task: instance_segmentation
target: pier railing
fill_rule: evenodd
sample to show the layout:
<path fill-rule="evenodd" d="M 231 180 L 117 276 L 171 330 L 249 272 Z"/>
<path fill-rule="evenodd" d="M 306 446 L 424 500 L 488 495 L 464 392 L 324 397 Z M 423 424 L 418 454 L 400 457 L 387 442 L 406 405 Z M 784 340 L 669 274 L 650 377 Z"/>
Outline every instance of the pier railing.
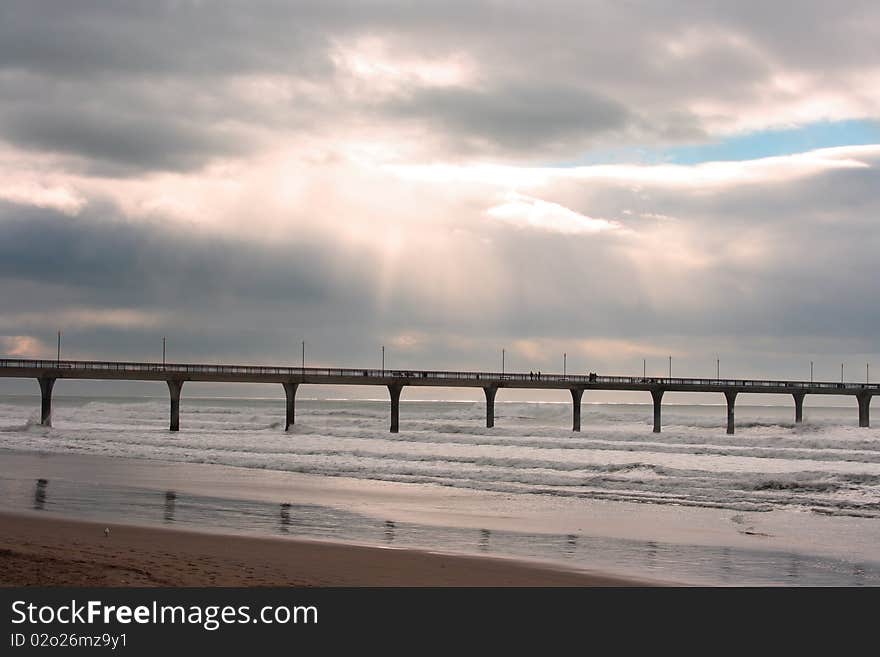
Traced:
<path fill-rule="evenodd" d="M 612 376 L 593 374 L 553 374 L 517 372 L 491 372 L 364 368 L 347 368 L 166 363 L 107 361 L 0 359 L 0 368 L 11 369 L 54 370 L 76 370 L 92 372 L 141 373 L 198 374 L 240 376 L 329 377 L 424 379 L 440 382 L 447 381 L 525 382 L 569 384 L 691 386 L 713 388 L 724 386 L 760 391 L 766 389 L 814 390 L 818 389 L 839 390 L 880 390 L 880 383 L 791 381 L 779 380 L 626 376 Z"/>
<path fill-rule="evenodd" d="M 585 390 L 617 390 L 650 391 L 653 402 L 653 432 L 661 431 L 661 403 L 665 392 L 723 392 L 727 403 L 727 433 L 734 434 L 734 408 L 737 395 L 743 392 L 792 394 L 795 405 L 795 423 L 803 422 L 803 400 L 807 394 L 853 395 L 859 404 L 859 427 L 870 427 L 870 401 L 880 390 L 880 384 L 845 382 L 829 382 L 707 378 L 604 376 L 596 374 L 546 374 L 534 372 L 480 372 L 468 371 L 353 368 L 331 368 L 239 365 L 12 359 L 0 359 L 0 377 L 36 377 L 41 388 L 41 424 L 51 425 L 52 390 L 57 379 L 66 378 L 166 380 L 170 395 L 170 431 L 178 431 L 181 390 L 186 380 L 283 383 L 286 399 L 285 431 L 293 425 L 296 391 L 301 383 L 387 385 L 391 403 L 390 432 L 398 433 L 401 390 L 407 386 L 482 387 L 486 398 L 486 428 L 494 428 L 494 403 L 497 390 L 504 387 L 570 389 L 573 405 L 572 431 L 581 431 L 581 400 Z"/>

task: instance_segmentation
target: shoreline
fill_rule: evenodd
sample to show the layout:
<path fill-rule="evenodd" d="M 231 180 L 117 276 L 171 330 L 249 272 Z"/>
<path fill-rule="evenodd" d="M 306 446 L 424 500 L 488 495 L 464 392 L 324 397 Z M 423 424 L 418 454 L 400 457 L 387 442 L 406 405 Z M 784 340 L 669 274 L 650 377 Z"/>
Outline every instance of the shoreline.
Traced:
<path fill-rule="evenodd" d="M 387 548 L 287 538 L 199 532 L 194 530 L 64 519 L 46 515 L 1 511 L 0 520 L 4 530 L 0 538 L 0 586 L 183 587 L 273 587 L 337 587 L 470 586 L 474 587 L 539 586 L 559 587 L 570 586 L 605 587 L 658 586 L 659 582 L 572 570 L 502 557 L 486 557 L 439 553 L 406 548 Z M 109 537 L 104 534 L 105 526 L 110 528 Z"/>
<path fill-rule="evenodd" d="M 557 571 L 592 574 L 630 582 L 704 586 L 777 585 L 880 585 L 880 563 L 875 556 L 880 525 L 860 519 L 778 511 L 758 513 L 522 494 L 514 497 L 495 492 L 247 468 L 220 464 L 149 460 L 122 456 L 3 449 L 0 463 L 1 511 L 57 521 L 82 520 L 100 526 L 136 525 L 153 531 L 183 530 L 210 535 L 215 542 L 227 535 L 269 538 L 285 542 L 326 543 L 390 552 L 409 551 L 531 564 Z M 24 560 L 20 567 L 38 569 Z"/>

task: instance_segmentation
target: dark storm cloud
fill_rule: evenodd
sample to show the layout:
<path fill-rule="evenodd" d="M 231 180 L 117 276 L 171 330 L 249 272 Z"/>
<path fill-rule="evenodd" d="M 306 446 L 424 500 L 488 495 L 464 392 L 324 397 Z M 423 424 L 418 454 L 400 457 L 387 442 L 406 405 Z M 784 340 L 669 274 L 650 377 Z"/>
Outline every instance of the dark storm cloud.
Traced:
<path fill-rule="evenodd" d="M 463 88 L 436 88 L 419 90 L 389 103 L 384 109 L 390 113 L 426 122 L 439 132 L 449 134 L 474 150 L 483 151 L 489 149 L 522 151 L 531 148 L 559 150 L 572 148 L 571 140 L 582 142 L 598 135 L 623 131 L 632 120 L 626 108 L 611 100 L 582 89 L 530 82 L 509 85 L 498 88 L 467 89 Z"/>
<path fill-rule="evenodd" d="M 23 148 L 67 154 L 80 159 L 79 167 L 103 175 L 130 175 L 149 170 L 196 171 L 214 158 L 249 153 L 259 144 L 258 131 L 296 129 L 309 122 L 301 111 L 313 101 L 296 98 L 292 107 L 277 103 L 268 113 L 252 98 L 240 98 L 232 87 L 238 75 L 280 74 L 294 79 L 332 79 L 333 67 L 328 56 L 327 34 L 310 28 L 307 10 L 301 16 L 285 4 L 253 6 L 249 3 L 150 2 L 9 2 L 0 7 L 0 138 Z"/>
<path fill-rule="evenodd" d="M 134 223 L 120 220 L 114 207 L 90 207 L 76 218 L 43 209 L 0 202 L 0 280 L 34 282 L 65 288 L 78 302 L 113 307 L 159 307 L 182 310 L 211 310 L 229 300 L 248 305 L 283 303 L 297 305 L 348 303 L 366 294 L 354 288 L 368 281 L 366 272 L 340 272 L 315 245 L 294 243 L 273 247 L 191 231 L 164 222 Z M 351 274 L 349 291 L 336 286 L 337 277 Z"/>
<path fill-rule="evenodd" d="M 307 4 L 279 2 L 206 2 L 169 0 L 104 2 L 100 0 L 11 0 L 0 6 L 0 58 L 3 68 L 33 71 L 52 76 L 88 80 L 107 75 L 124 76 L 209 76 L 231 73 L 282 71 L 320 75 L 328 73 L 332 67 L 326 56 L 324 40 L 327 34 L 315 30 L 314 13 Z"/>
<path fill-rule="evenodd" d="M 717 103 L 712 119 L 733 120 L 741 104 L 763 100 L 781 66 L 852 94 L 841 74 L 874 66 L 878 58 L 877 3 L 852 2 L 622 3 L 594 2 L 517 3 L 469 2 L 282 2 L 274 0 L 217 3 L 186 1 L 129 2 L 8 0 L 0 8 L 0 106 L 6 106 L 1 137 L 27 149 L 56 150 L 83 158 L 88 168 L 105 173 L 121 163 L 128 170 L 191 170 L 220 157 L 257 149 L 261 130 L 275 134 L 275 138 L 306 133 L 338 134 L 343 126 L 392 126 L 403 117 L 428 125 L 451 155 L 481 153 L 533 160 L 555 155 L 575 156 L 601 136 L 626 143 L 692 141 L 707 137 L 703 120 L 689 109 L 694 102 Z M 366 84 L 355 94 L 345 92 L 353 74 L 336 60 L 337 49 L 354 47 L 363 39 L 380 39 L 390 59 L 413 57 L 430 62 L 463 54 L 476 65 L 475 77 L 462 85 L 443 88 L 411 86 L 388 95 Z M 288 100 L 265 104 L 234 86 L 237 79 L 270 74 L 309 88 Z M 15 76 L 41 80 L 42 86 L 20 87 Z M 673 43 L 683 44 L 680 52 L 668 50 Z"/>
<path fill-rule="evenodd" d="M 43 106 L 16 109 L 10 112 L 0 109 L 0 132 L 7 141 L 25 148 L 74 155 L 87 161 L 89 171 L 118 176 L 132 175 L 145 170 L 166 170 L 179 171 L 197 168 L 213 157 L 239 155 L 246 149 L 233 131 L 198 124 L 179 117 L 160 114 L 122 114 L 115 110 L 83 108 L 73 112 L 69 107 Z"/>

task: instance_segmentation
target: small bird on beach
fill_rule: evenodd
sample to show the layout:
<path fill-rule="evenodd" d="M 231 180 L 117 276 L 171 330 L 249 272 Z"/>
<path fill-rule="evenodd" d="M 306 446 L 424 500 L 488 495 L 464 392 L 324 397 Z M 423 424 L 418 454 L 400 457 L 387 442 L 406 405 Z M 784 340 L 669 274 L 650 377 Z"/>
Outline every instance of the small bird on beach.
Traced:
<path fill-rule="evenodd" d="M 108 537 L 109 537 L 110 531 L 110 529 L 109 528 L 105 528 L 104 531 L 105 538 Z"/>

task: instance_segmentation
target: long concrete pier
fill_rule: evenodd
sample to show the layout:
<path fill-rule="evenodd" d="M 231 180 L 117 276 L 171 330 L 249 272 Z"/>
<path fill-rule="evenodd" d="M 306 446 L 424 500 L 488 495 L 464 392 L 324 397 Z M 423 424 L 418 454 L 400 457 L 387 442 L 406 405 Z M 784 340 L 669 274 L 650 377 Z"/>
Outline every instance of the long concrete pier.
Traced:
<path fill-rule="evenodd" d="M 578 375 L 386 369 L 316 368 L 198 364 L 170 364 L 135 362 L 0 359 L 0 377 L 37 378 L 41 392 L 41 423 L 51 425 L 53 388 L 58 379 L 79 379 L 163 381 L 167 383 L 170 395 L 170 431 L 179 431 L 181 395 L 184 383 L 189 381 L 281 384 L 285 392 L 286 404 L 285 430 L 289 430 L 295 419 L 295 399 L 300 384 L 386 386 L 390 396 L 390 432 L 399 432 L 400 395 L 404 387 L 479 387 L 484 390 L 486 402 L 486 427 L 493 428 L 495 419 L 494 404 L 497 391 L 502 388 L 570 390 L 572 398 L 572 431 L 581 431 L 581 402 L 585 392 L 603 390 L 648 392 L 653 400 L 653 432 L 661 432 L 661 401 L 667 392 L 698 392 L 723 394 L 727 404 L 726 431 L 731 434 L 735 431 L 735 402 L 739 393 L 792 394 L 795 407 L 795 422 L 802 422 L 805 395 L 849 395 L 855 397 L 858 407 L 859 427 L 870 426 L 870 403 L 873 396 L 880 393 L 880 384 L 844 382 L 822 382 L 656 377 L 602 376 L 596 374 Z"/>

